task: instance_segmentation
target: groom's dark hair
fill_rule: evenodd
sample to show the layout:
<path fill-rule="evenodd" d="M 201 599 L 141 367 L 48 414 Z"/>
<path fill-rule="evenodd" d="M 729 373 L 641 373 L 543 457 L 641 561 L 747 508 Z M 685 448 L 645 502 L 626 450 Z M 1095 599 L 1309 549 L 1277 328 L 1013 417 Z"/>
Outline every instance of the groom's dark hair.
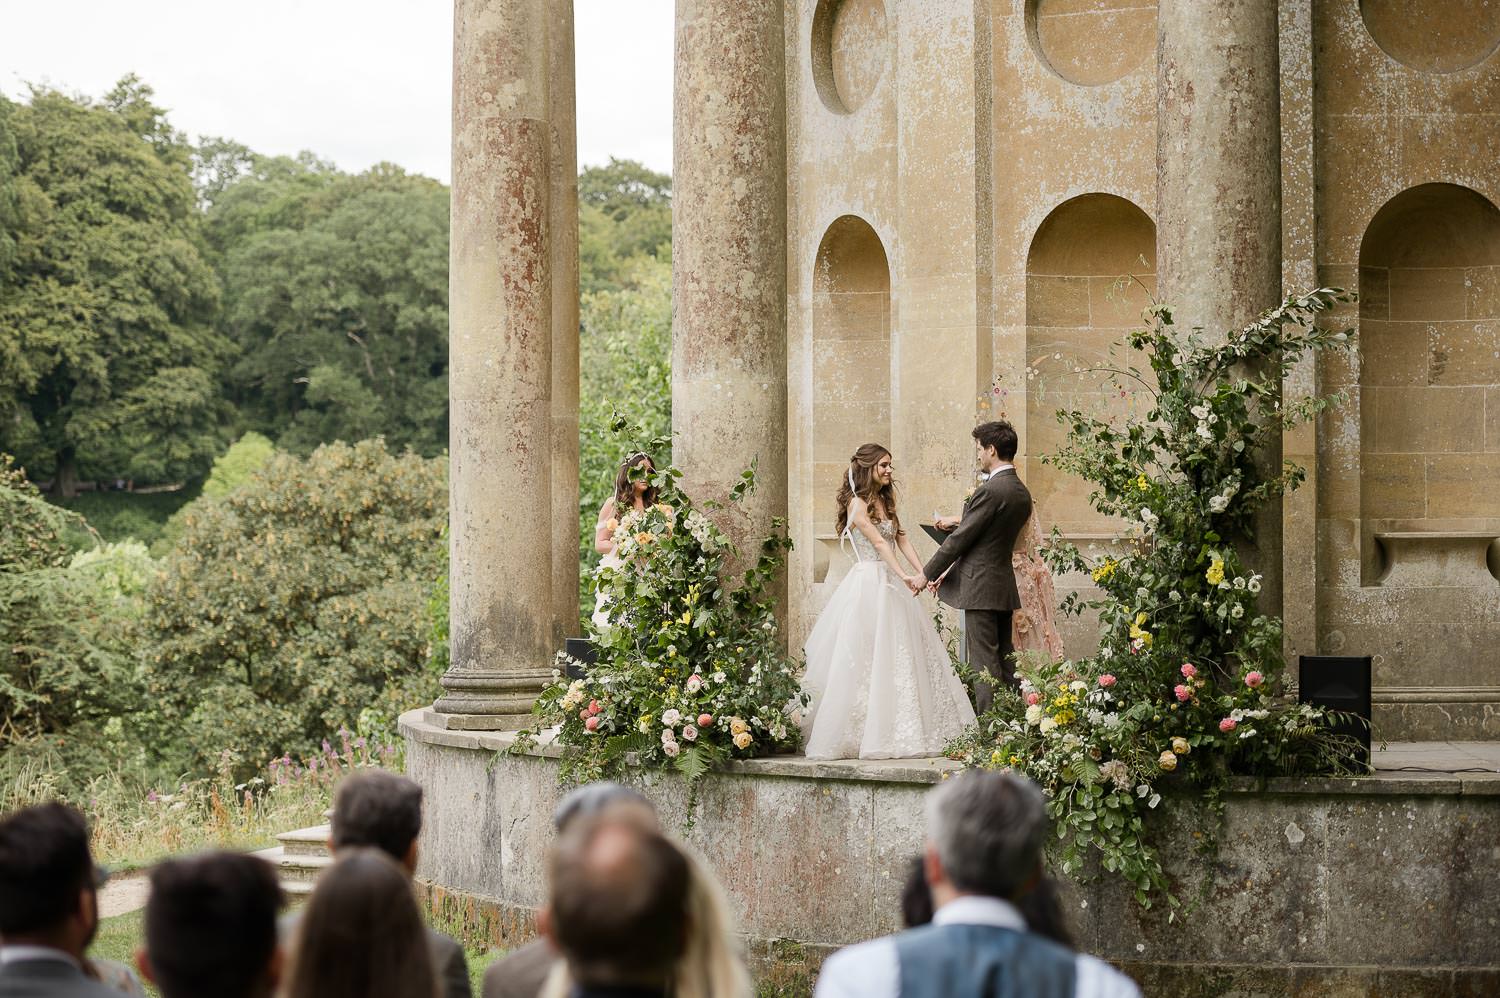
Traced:
<path fill-rule="evenodd" d="M 983 446 L 994 447 L 999 458 L 1006 461 L 1014 459 L 1018 449 L 1018 436 L 1012 425 L 1005 421 L 989 421 L 976 426 L 972 432 L 973 438 Z"/>

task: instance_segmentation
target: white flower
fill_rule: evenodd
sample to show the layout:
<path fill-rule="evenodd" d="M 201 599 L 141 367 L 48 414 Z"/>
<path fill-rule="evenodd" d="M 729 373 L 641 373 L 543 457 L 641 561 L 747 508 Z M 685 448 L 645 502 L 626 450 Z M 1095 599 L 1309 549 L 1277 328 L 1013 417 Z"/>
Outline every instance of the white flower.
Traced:
<path fill-rule="evenodd" d="M 1230 714 L 1231 719 L 1237 722 L 1242 721 L 1245 717 L 1245 711 L 1242 709 L 1233 709 Z"/>
<path fill-rule="evenodd" d="M 1206 420 L 1212 410 L 1206 405 L 1198 405 L 1190 408 L 1190 412 L 1197 420 Z"/>
<path fill-rule="evenodd" d="M 1222 513 L 1227 509 L 1229 502 L 1227 498 L 1221 495 L 1217 495 L 1210 498 L 1209 503 L 1210 510 L 1215 513 Z"/>
<path fill-rule="evenodd" d="M 1247 590 L 1251 593 L 1260 593 L 1262 586 L 1259 575 L 1250 577 L 1251 578 L 1247 583 Z"/>
<path fill-rule="evenodd" d="M 1105 716 L 1103 712 L 1097 708 L 1093 708 L 1088 711 L 1086 716 L 1091 724 L 1098 725 L 1102 723 Z"/>
<path fill-rule="evenodd" d="M 1236 603 L 1230 610 L 1230 617 L 1233 619 L 1238 620 L 1242 618 L 1244 614 L 1244 610 L 1242 606 Z"/>
<path fill-rule="evenodd" d="M 1218 418 L 1217 414 L 1210 413 L 1207 419 L 1208 424 L 1211 426 L 1218 422 Z"/>
<path fill-rule="evenodd" d="M 770 726 L 770 733 L 774 739 L 779 740 L 785 739 L 787 735 L 787 728 L 779 721 Z"/>
<path fill-rule="evenodd" d="M 662 714 L 661 719 L 662 723 L 670 727 L 678 724 L 681 719 L 681 713 L 676 709 L 669 709 Z"/>
<path fill-rule="evenodd" d="M 680 751 L 680 745 L 674 741 L 668 743 L 664 743 L 663 750 L 668 757 L 675 757 L 679 755 Z"/>
<path fill-rule="evenodd" d="M 726 681 L 726 673 L 719 671 L 714 673 L 712 678 L 715 683 L 722 684 Z"/>
<path fill-rule="evenodd" d="M 1214 435 L 1207 422 L 1200 421 L 1197 425 L 1195 433 L 1201 438 L 1206 441 L 1212 441 Z"/>
<path fill-rule="evenodd" d="M 1045 717 L 1040 720 L 1038 727 L 1041 733 L 1045 735 L 1050 733 L 1058 727 L 1056 720 L 1050 717 Z"/>
<path fill-rule="evenodd" d="M 1148 508 L 1143 507 L 1140 512 L 1140 518 L 1145 527 L 1148 532 L 1154 529 L 1159 524 L 1159 519 L 1156 514 Z"/>
<path fill-rule="evenodd" d="M 665 744 L 673 742 L 677 739 L 676 738 L 674 730 L 670 728 L 664 728 L 661 733 L 661 741 Z"/>
<path fill-rule="evenodd" d="M 1080 680 L 1076 680 L 1070 683 L 1070 689 L 1076 692 L 1082 692 L 1087 690 L 1088 688 L 1087 684 Z"/>
<path fill-rule="evenodd" d="M 1160 794 L 1153 792 L 1147 802 L 1148 808 L 1154 809 L 1159 804 L 1161 799 Z"/>
<path fill-rule="evenodd" d="M 688 693 L 695 693 L 702 687 L 703 682 L 700 676 L 695 673 L 689 677 L 685 684 L 685 688 Z"/>
<path fill-rule="evenodd" d="M 1034 704 L 1027 707 L 1026 714 L 1025 713 L 1026 721 L 1029 725 L 1036 725 L 1041 721 L 1043 714 L 1043 710 L 1040 704 Z"/>
<path fill-rule="evenodd" d="M 1246 585 L 1245 577 L 1237 576 L 1233 580 L 1233 588 L 1237 590 L 1243 590 Z"/>
<path fill-rule="evenodd" d="M 683 739 L 687 741 L 694 741 L 697 739 L 699 732 L 696 726 L 692 724 L 688 724 L 683 727 L 682 732 Z"/>
<path fill-rule="evenodd" d="M 1239 738 L 1242 740 L 1247 739 L 1254 736 L 1256 733 L 1255 729 L 1251 728 L 1247 728 L 1240 733 Z"/>
<path fill-rule="evenodd" d="M 1149 785 L 1143 783 L 1136 786 L 1135 790 L 1137 797 L 1144 799 L 1149 794 L 1151 789 Z"/>

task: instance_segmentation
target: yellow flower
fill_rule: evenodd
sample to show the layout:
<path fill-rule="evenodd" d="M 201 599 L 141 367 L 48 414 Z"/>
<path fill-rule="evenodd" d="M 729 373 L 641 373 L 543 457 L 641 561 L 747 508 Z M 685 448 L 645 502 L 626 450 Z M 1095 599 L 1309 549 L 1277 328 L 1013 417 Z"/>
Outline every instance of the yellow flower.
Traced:
<path fill-rule="evenodd" d="M 608 531 L 612 533 L 619 527 L 619 521 L 615 518 L 611 517 L 606 521 L 605 526 Z"/>
<path fill-rule="evenodd" d="M 645 545 L 651 543 L 653 539 L 652 535 L 648 532 L 640 532 L 635 535 L 635 539 L 638 544 Z"/>
<path fill-rule="evenodd" d="M 1185 755 L 1190 753 L 1190 745 L 1186 739 L 1181 737 L 1174 737 L 1172 740 L 1172 751 L 1178 755 Z"/>
<path fill-rule="evenodd" d="M 1132 640 L 1139 641 L 1146 646 L 1150 646 L 1153 640 L 1152 635 L 1142 626 L 1148 621 L 1148 613 L 1142 612 L 1137 615 L 1134 623 L 1130 627 L 1129 636 Z"/>
<path fill-rule="evenodd" d="M 753 740 L 748 731 L 742 731 L 734 735 L 733 742 L 736 747 L 743 750 L 749 748 Z"/>
<path fill-rule="evenodd" d="M 655 508 L 666 516 L 671 517 L 674 512 L 673 508 L 664 503 L 658 503 Z"/>
<path fill-rule="evenodd" d="M 1175 770 L 1178 761 L 1176 755 L 1171 751 L 1163 751 L 1160 755 L 1158 761 L 1159 767 L 1162 771 L 1169 772 Z"/>
<path fill-rule="evenodd" d="M 731 733 L 736 736 L 736 740 L 739 735 L 748 734 L 748 725 L 741 718 L 733 717 L 729 719 Z"/>
<path fill-rule="evenodd" d="M 1113 559 L 1107 559 L 1093 570 L 1091 574 L 1093 579 L 1096 583 L 1101 583 L 1111 577 L 1117 566 L 1117 562 Z"/>
<path fill-rule="evenodd" d="M 1223 582 L 1225 577 L 1225 571 L 1224 562 L 1220 559 L 1214 558 L 1206 572 L 1206 580 L 1212 585 L 1216 586 Z"/>
<path fill-rule="evenodd" d="M 1150 486 L 1149 482 L 1144 474 L 1140 474 L 1136 480 L 1135 484 L 1137 489 L 1143 492 L 1148 491 Z"/>

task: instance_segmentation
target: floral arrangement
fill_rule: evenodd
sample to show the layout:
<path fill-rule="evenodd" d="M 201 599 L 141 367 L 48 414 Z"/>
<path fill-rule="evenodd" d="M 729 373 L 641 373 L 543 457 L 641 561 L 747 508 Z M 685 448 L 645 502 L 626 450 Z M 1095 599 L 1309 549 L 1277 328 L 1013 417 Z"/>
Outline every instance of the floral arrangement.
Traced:
<path fill-rule="evenodd" d="M 612 526 L 623 568 L 602 568 L 596 575 L 597 590 L 607 598 L 610 625 L 590 630 L 598 658 L 582 678 L 569 680 L 563 671 L 571 662 L 561 655 L 557 672 L 533 708 L 537 721 L 522 745 L 550 726 L 560 726 L 555 740 L 565 748 L 561 777 L 568 781 L 588 781 L 616 774 L 629 763 L 675 768 L 693 782 L 720 761 L 796 750 L 800 742 L 801 712 L 808 700 L 800 688 L 798 665 L 786 653 L 777 625 L 770 586 L 781 570 L 791 543 L 780 520 L 761 545 L 755 562 L 731 585 L 729 577 L 743 558 L 733 542 L 676 486 L 681 472 L 669 466 L 650 475 L 659 492 L 654 506 L 627 514 Z M 738 505 L 754 488 L 754 468 L 745 471 L 729 494 L 729 505 Z M 657 440 L 638 450 L 661 453 L 665 442 Z M 706 502 L 708 513 L 727 507 Z M 616 433 L 627 429 L 623 420 L 616 419 Z"/>
<path fill-rule="evenodd" d="M 1200 330 L 1179 333 L 1166 306 L 1148 308 L 1149 328 L 1129 334 L 1125 345 L 1146 359 L 1154 380 L 1135 364 L 1094 369 L 1149 396 L 1150 411 L 1111 422 L 1080 411 L 1059 412 L 1069 435 L 1061 451 L 1042 459 L 1094 483 L 1091 505 L 1129 525 L 1111 553 L 1083 551 L 1054 534 L 1045 555 L 1054 571 L 1088 572 L 1102 595 L 1095 600 L 1067 597 L 1063 612 L 1098 614 L 1099 651 L 1077 662 L 1024 658 L 1020 692 L 1006 692 L 955 752 L 972 765 L 1021 770 L 1044 786 L 1059 834 L 1061 868 L 1076 875 L 1090 850 L 1098 850 L 1103 868 L 1133 883 L 1138 901 L 1149 908 L 1155 891 L 1171 893 L 1158 856 L 1147 840 L 1147 815 L 1161 803 L 1164 782 L 1196 785 L 1214 810 L 1231 774 L 1285 774 L 1347 769 L 1348 739 L 1331 734 L 1324 711 L 1286 700 L 1281 620 L 1257 610 L 1263 580 L 1243 559 L 1258 509 L 1304 477 L 1294 466 L 1270 475 L 1257 458 L 1270 438 L 1338 401 L 1339 396 L 1280 402 L 1281 381 L 1304 353 L 1350 347 L 1350 334 L 1318 328 L 1315 316 L 1354 297 L 1340 290 L 1321 289 L 1283 303 L 1241 331 L 1209 340 Z"/>

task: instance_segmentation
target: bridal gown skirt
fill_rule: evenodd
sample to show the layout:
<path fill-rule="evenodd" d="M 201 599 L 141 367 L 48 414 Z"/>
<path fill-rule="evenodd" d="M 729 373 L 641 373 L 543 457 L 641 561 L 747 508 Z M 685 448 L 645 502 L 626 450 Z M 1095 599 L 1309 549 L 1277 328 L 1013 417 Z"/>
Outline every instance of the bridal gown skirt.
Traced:
<path fill-rule="evenodd" d="M 966 689 L 954 670 L 928 610 L 884 564 L 866 560 L 854 565 L 836 589 L 804 646 L 807 665 L 802 687 L 813 697 L 803 719 L 806 756 L 811 759 L 872 759 L 933 757 L 976 719 Z"/>

